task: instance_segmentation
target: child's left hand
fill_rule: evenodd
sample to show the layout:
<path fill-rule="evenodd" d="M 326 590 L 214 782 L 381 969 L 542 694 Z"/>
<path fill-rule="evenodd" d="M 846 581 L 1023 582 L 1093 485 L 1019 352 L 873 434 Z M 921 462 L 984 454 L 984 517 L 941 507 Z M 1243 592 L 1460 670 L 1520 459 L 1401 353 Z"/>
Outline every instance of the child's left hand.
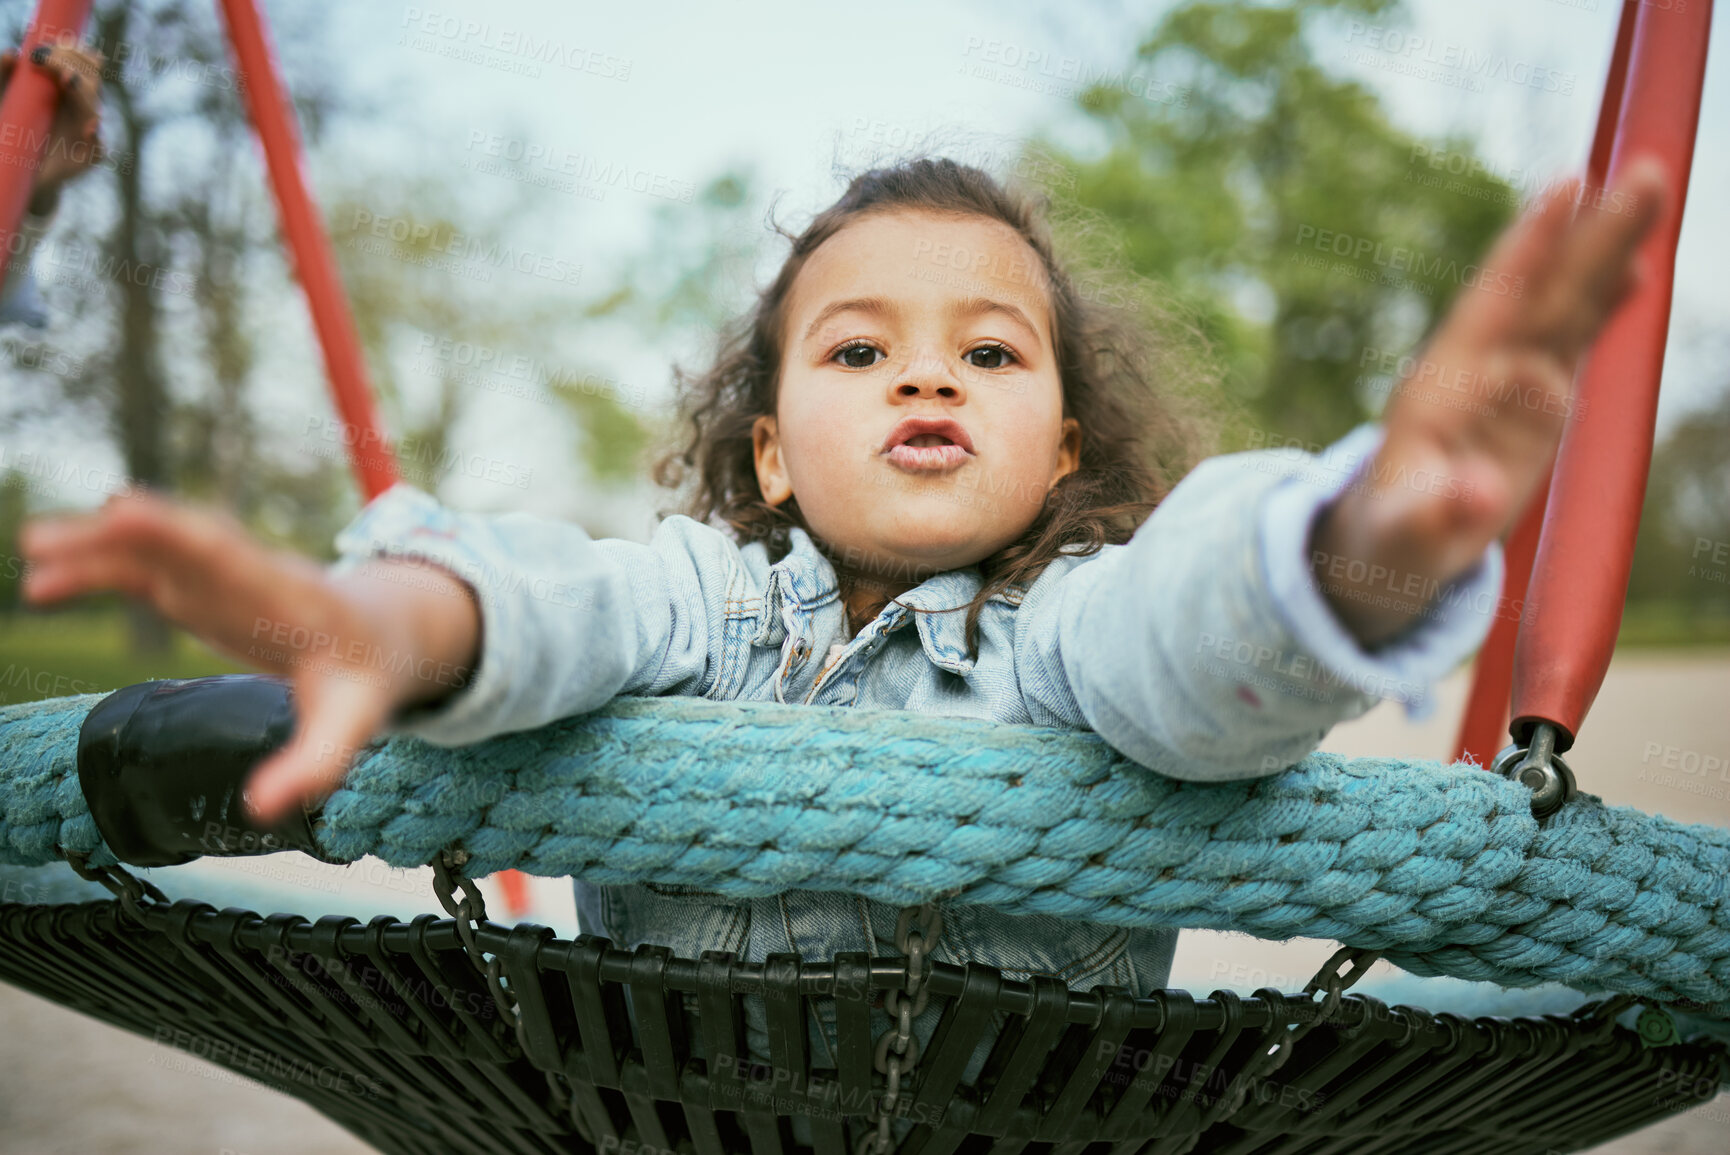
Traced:
<path fill-rule="evenodd" d="M 41 45 L 32 56 L 51 75 L 62 92 L 32 188 L 30 212 L 38 217 L 54 210 L 60 187 L 88 170 L 101 158 L 100 127 L 102 54 L 92 49 L 67 45 L 55 46 Z M 0 53 L 0 93 L 8 85 L 18 66 L 18 50 L 8 49 Z"/>
<path fill-rule="evenodd" d="M 1366 648 L 1402 632 L 1426 606 L 1423 594 L 1402 606 L 1378 589 L 1338 577 L 1349 570 L 1395 576 L 1395 588 L 1432 590 L 1471 569 L 1491 542 L 1503 536 L 1520 517 L 1550 467 L 1570 410 L 1577 361 L 1636 281 L 1636 248 L 1667 206 L 1663 167 L 1647 157 L 1631 163 L 1600 203 L 1572 207 L 1582 185 L 1574 179 L 1551 190 L 1500 238 L 1482 264 L 1484 275 L 1461 295 L 1399 386 L 1384 415 L 1385 437 L 1366 474 L 1322 512 L 1311 535 L 1312 573 L 1338 616 Z M 1368 563 L 1362 568 L 1335 564 L 1341 558 Z M 1425 478 L 1423 486 L 1400 479 Z"/>

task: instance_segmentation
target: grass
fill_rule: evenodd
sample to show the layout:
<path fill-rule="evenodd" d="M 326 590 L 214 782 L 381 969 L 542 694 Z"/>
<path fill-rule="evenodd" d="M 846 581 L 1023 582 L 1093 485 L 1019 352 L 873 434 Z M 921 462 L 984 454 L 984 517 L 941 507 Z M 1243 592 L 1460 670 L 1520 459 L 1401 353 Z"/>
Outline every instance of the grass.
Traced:
<path fill-rule="evenodd" d="M 104 692 L 151 679 L 200 677 L 215 674 L 242 672 L 246 670 L 212 653 L 190 635 L 175 630 L 171 651 L 160 658 L 141 658 L 128 653 L 124 613 L 118 608 L 0 615 L 0 705 L 86 693 Z"/>
<path fill-rule="evenodd" d="M 0 705 L 83 693 L 106 692 L 141 681 L 165 678 L 189 678 L 247 670 L 206 650 L 201 643 L 184 632 L 174 631 L 172 651 L 160 659 L 140 658 L 128 653 L 124 615 L 119 606 L 48 613 L 0 614 Z M 1678 604 L 1642 604 L 1628 607 L 1618 635 L 1617 649 L 1730 647 L 1730 613 L 1703 614 Z"/>
<path fill-rule="evenodd" d="M 1715 647 L 1730 646 L 1730 604 L 1720 603 L 1713 607 L 1717 612 L 1703 612 L 1684 603 L 1636 603 L 1626 607 L 1617 638 L 1617 647 L 1651 648 L 1664 647 Z"/>

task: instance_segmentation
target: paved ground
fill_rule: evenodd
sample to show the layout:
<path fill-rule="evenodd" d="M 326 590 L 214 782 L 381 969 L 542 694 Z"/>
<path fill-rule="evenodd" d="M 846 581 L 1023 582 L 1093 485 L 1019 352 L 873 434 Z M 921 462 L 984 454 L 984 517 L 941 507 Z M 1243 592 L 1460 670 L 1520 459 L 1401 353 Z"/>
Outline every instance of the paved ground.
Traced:
<path fill-rule="evenodd" d="M 105 1155 L 346 1155 L 370 1150 L 303 1105 L 164 1046 L 111 1029 L 0 984 L 0 1154 L 101 1153 Z M 1730 655 L 1619 655 L 1576 750 L 1567 756 L 1583 787 L 1612 803 L 1633 805 L 1683 820 L 1730 826 L 1730 769 L 1730 716 Z M 272 859 L 203 864 L 157 875 L 180 879 L 179 893 L 198 871 L 226 872 L 228 882 L 251 881 L 289 887 L 311 910 L 376 907 L 402 913 L 433 908 L 421 876 L 369 866 L 327 869 L 279 855 Z M 1266 984 L 1298 990 L 1333 947 L 1313 940 L 1273 945 L 1244 937 L 1194 932 L 1183 936 L 1172 984 L 1205 991 L 1222 986 L 1247 991 Z M 1335 731 L 1323 745 L 1340 753 L 1445 758 L 1467 682 L 1464 672 L 1447 683 L 1436 721 L 1410 728 L 1395 707 L 1384 707 Z M 1730 1095 L 1686 1115 L 1596 1149 L 1594 1155 L 1721 1155 L 1730 1150 Z M 567 889 L 549 882 L 537 887 L 535 918 L 568 933 L 575 926 Z"/>

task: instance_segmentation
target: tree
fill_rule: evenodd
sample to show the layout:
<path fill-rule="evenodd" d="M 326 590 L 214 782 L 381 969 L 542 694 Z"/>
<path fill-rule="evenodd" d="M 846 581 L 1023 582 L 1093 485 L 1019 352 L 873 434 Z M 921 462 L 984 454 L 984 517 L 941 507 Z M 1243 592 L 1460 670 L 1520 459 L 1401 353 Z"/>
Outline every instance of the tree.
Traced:
<path fill-rule="evenodd" d="M 1046 140 L 1036 147 L 1058 157 L 1076 172 L 1074 199 L 1115 226 L 1132 269 L 1165 285 L 1192 310 L 1223 364 L 1226 391 L 1245 403 L 1261 430 L 1318 444 L 1331 441 L 1374 414 L 1393 380 L 1390 364 L 1439 319 L 1462 284 L 1482 274 L 1474 265 L 1513 213 L 1514 191 L 1479 163 L 1469 141 L 1424 142 L 1393 125 L 1373 92 L 1322 67 L 1310 39 L 1318 27 L 1345 14 L 1392 23 L 1402 16 L 1397 0 L 1336 0 L 1279 7 L 1243 0 L 1196 0 L 1171 10 L 1138 48 L 1123 82 L 1111 77 L 1084 92 L 1081 106 L 1107 133 L 1109 152 L 1087 161 Z M 1449 158 L 1440 170 L 1427 163 L 1438 156 Z"/>
<path fill-rule="evenodd" d="M 240 92 L 246 79 L 236 71 L 213 5 L 203 0 L 108 0 L 95 4 L 85 38 L 104 55 L 105 145 L 113 160 L 68 191 L 43 289 L 58 334 L 78 333 L 89 355 L 52 390 L 69 407 L 92 402 L 104 434 L 118 447 L 128 483 L 201 497 L 220 496 L 245 516 L 254 512 L 258 495 L 283 491 L 270 477 L 259 476 L 245 400 L 253 354 L 244 329 L 249 283 L 244 271 L 259 249 L 275 245 L 274 229 L 263 224 L 265 190 Z M 297 76 L 291 87 L 303 130 L 310 140 L 337 107 L 337 91 L 322 77 Z M 128 601 L 127 612 L 134 651 L 159 654 L 169 646 L 170 628 L 145 605 Z M 308 39 L 306 11 L 275 29 L 277 42 L 296 45 Z M 199 367 L 207 371 L 207 397 L 197 395 Z M 11 22 L 21 31 L 26 14 L 19 10 Z M 179 389 L 169 387 L 185 375 L 195 378 Z"/>
<path fill-rule="evenodd" d="M 433 493 L 460 458 L 453 445 L 464 417 L 491 394 L 507 393 L 543 402 L 554 416 L 572 423 L 576 454 L 594 480 L 608 482 L 638 477 L 647 433 L 636 411 L 641 400 L 597 384 L 606 379 L 566 353 L 559 340 L 571 330 L 571 298 L 553 283 L 513 284 L 506 274 L 522 247 L 507 236 L 507 222 L 529 214 L 533 200 L 508 206 L 490 218 L 461 210 L 446 186 L 423 177 L 394 183 L 377 179 L 336 199 L 326 216 L 359 332 L 373 368 L 375 388 L 390 425 L 402 434 L 393 444 L 407 481 Z M 588 320 L 611 311 L 616 292 L 573 311 Z M 431 378 L 431 402 L 413 404 L 411 378 Z M 399 227 L 375 229 L 380 220 Z M 404 356 L 405 349 L 431 355 Z"/>
<path fill-rule="evenodd" d="M 1727 386 L 1712 403 L 1679 420 L 1655 450 L 1637 539 L 1628 596 L 1628 602 L 1670 602 L 1684 607 L 1688 617 L 1730 614 L 1730 413 L 1730 390 Z"/>

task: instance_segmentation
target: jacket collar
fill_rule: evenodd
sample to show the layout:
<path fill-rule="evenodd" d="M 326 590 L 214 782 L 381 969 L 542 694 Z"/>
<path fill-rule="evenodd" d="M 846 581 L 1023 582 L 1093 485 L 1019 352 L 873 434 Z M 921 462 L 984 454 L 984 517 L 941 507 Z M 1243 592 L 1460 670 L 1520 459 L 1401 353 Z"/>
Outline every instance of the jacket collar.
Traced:
<path fill-rule="evenodd" d="M 879 615 L 880 620 L 892 617 L 889 629 L 899 628 L 909 615 L 913 618 L 922 647 L 928 659 L 939 668 L 961 676 L 970 674 L 975 662 L 967 656 L 965 629 L 968 607 L 983 583 L 977 569 L 969 568 L 936 575 L 903 594 Z"/>
<path fill-rule="evenodd" d="M 768 569 L 756 621 L 757 629 L 752 641 L 760 645 L 778 645 L 785 639 L 789 627 L 802 615 L 808 616 L 818 608 L 838 599 L 837 576 L 803 530 L 795 527 L 790 531 L 792 547 L 784 557 Z M 761 543 L 753 543 L 753 548 L 762 549 Z"/>
<path fill-rule="evenodd" d="M 970 567 L 937 574 L 901 595 L 861 629 L 860 634 L 885 634 L 905 627 L 911 617 L 925 655 L 936 667 L 966 677 L 975 665 L 967 656 L 965 637 L 966 610 L 983 582 L 976 568 Z M 838 582 L 833 567 L 802 529 L 790 530 L 792 546 L 787 555 L 769 568 L 757 619 L 756 644 L 780 644 L 800 615 L 810 616 L 819 608 L 839 601 Z M 845 610 L 836 606 L 838 623 Z"/>

